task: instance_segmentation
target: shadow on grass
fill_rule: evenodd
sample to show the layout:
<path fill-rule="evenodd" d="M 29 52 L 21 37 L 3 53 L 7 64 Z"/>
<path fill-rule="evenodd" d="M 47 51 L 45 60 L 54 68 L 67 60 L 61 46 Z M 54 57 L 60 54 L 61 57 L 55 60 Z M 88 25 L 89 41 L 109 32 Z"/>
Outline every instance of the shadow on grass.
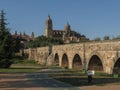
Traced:
<path fill-rule="evenodd" d="M 11 74 L 8 76 L 9 75 L 4 76 L 4 75 L 0 77 L 1 78 L 8 79 L 5 81 L 0 81 L 0 88 L 51 88 L 53 88 L 48 90 L 55 90 L 53 89 L 58 90 L 60 90 L 57 88 L 69 88 L 68 90 L 72 90 L 74 89 L 69 89 L 73 87 L 74 86 L 62 84 L 61 82 L 58 82 L 55 80 L 47 77 L 46 74 L 36 73 L 30 73 L 32 74 L 28 74 L 22 75 L 24 74 L 19 74 L 13 75 L 15 74 Z M 64 89 L 59 89 L 62 90 Z M 42 89 L 38 89 L 40 90 Z"/>
<path fill-rule="evenodd" d="M 90 83 L 88 83 L 87 78 L 88 77 L 81 77 L 83 78 L 77 77 L 78 78 L 72 77 L 73 78 L 70 77 L 69 79 L 69 75 L 67 79 L 66 77 L 64 78 L 53 78 L 55 79 L 63 82 L 68 83 L 74 86 L 85 86 L 92 85 L 103 86 L 107 84 L 120 84 L 120 78 L 105 78 L 107 77 L 103 78 L 93 78 L 92 82 Z"/>
<path fill-rule="evenodd" d="M 0 88 L 35 88 L 33 87 L 38 88 L 71 88 L 72 86 L 71 87 L 69 86 L 64 85 L 58 86 L 59 87 L 54 86 L 54 84 L 53 85 L 51 80 L 49 79 L 43 79 L 45 80 L 42 79 L 38 79 L 36 80 L 24 80 L 12 81 L 8 81 L 1 83 L 0 84 Z M 45 81 L 51 82 L 52 83 L 45 84 L 47 83 Z M 42 82 L 42 83 L 41 84 L 41 82 Z M 41 90 L 42 89 L 40 89 L 40 90 Z M 53 83 L 54 83 L 54 82 L 53 82 Z"/>

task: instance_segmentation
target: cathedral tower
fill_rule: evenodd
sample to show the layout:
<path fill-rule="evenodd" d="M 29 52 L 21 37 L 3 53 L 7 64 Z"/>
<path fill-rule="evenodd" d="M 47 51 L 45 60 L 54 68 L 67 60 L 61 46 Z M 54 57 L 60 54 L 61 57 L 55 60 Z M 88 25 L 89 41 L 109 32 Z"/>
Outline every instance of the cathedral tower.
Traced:
<path fill-rule="evenodd" d="M 67 21 L 67 25 L 65 27 L 65 31 L 67 32 L 71 30 L 69 23 Z"/>
<path fill-rule="evenodd" d="M 48 37 L 52 37 L 52 32 L 53 28 L 52 25 L 52 21 L 49 15 L 48 18 L 46 21 L 46 25 L 45 36 Z"/>
<path fill-rule="evenodd" d="M 64 31 L 65 29 L 65 34 L 66 36 L 70 36 L 71 29 L 69 23 L 67 21 L 67 26 L 66 24 Z"/>

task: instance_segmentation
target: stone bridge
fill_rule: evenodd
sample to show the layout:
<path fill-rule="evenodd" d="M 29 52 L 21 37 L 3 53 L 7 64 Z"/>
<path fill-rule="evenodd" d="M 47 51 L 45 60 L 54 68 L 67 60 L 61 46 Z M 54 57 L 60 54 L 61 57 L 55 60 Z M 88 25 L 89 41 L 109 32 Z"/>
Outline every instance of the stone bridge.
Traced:
<path fill-rule="evenodd" d="M 102 42 L 91 42 L 79 43 L 73 44 L 57 45 L 50 47 L 31 48 L 24 50 L 24 53 L 27 54 L 29 59 L 33 59 L 37 61 L 39 64 L 50 65 L 59 65 L 61 67 L 71 68 L 84 69 L 93 69 L 97 71 L 102 71 L 110 74 L 113 73 L 120 73 L 120 41 L 104 41 Z"/>

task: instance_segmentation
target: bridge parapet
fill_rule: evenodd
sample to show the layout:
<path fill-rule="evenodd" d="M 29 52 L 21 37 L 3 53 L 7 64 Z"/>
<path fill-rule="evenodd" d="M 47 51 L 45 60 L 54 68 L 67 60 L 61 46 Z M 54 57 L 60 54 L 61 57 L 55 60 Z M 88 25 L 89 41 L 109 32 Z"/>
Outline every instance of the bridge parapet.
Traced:
<path fill-rule="evenodd" d="M 52 47 L 52 51 L 74 51 L 72 50 L 76 51 L 80 50 L 81 52 L 83 49 L 83 44 L 68 44 L 66 45 L 56 45 Z"/>

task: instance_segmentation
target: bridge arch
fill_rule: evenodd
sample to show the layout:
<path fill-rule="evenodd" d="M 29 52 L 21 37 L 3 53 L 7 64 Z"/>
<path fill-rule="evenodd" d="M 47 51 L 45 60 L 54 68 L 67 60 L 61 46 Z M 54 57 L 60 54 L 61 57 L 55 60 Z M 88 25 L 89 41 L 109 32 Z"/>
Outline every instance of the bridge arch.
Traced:
<path fill-rule="evenodd" d="M 62 57 L 61 67 L 62 65 L 62 67 L 66 67 L 69 68 L 69 62 L 68 57 L 66 53 L 64 53 Z"/>
<path fill-rule="evenodd" d="M 58 67 L 59 63 L 59 58 L 58 53 L 55 53 L 54 60 L 54 65 L 57 65 Z"/>
<path fill-rule="evenodd" d="M 90 59 L 88 64 L 88 68 L 96 71 L 103 71 L 103 64 L 101 59 L 98 55 L 94 54 L 95 55 L 92 55 Z"/>
<path fill-rule="evenodd" d="M 113 73 L 117 73 L 120 74 L 120 58 L 118 58 L 115 63 L 113 69 Z"/>
<path fill-rule="evenodd" d="M 77 54 L 75 54 L 73 58 L 72 64 L 72 68 L 78 69 L 82 69 L 82 62 L 81 57 Z"/>

